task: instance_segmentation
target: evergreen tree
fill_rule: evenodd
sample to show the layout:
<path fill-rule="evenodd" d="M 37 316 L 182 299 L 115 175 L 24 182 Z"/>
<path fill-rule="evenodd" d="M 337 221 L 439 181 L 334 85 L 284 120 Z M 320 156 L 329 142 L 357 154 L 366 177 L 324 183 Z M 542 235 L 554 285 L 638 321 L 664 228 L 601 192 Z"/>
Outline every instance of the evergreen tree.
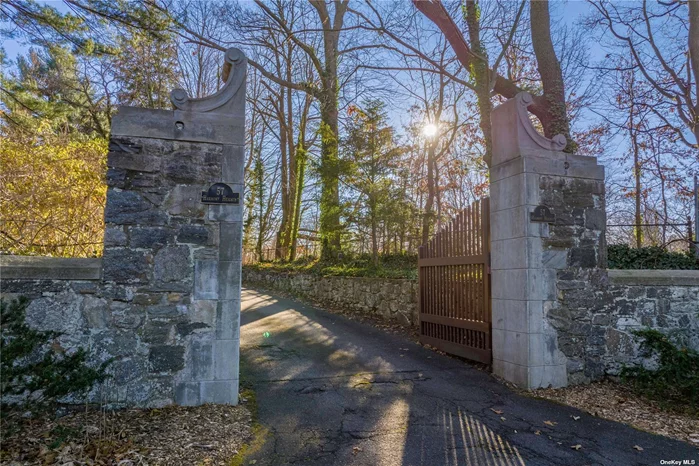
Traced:
<path fill-rule="evenodd" d="M 379 245 L 379 230 L 382 225 L 385 229 L 386 223 L 393 212 L 393 204 L 400 201 L 404 196 L 393 187 L 395 179 L 394 174 L 398 160 L 404 149 L 397 144 L 394 129 L 387 124 L 387 116 L 384 110 L 385 104 L 379 100 L 369 100 L 364 102 L 363 109 L 353 108 L 351 121 L 347 129 L 347 136 L 343 144 L 345 171 L 345 183 L 358 193 L 361 199 L 357 200 L 365 207 L 359 210 L 363 221 L 370 231 L 372 248 L 372 258 L 374 265 L 378 265 Z"/>

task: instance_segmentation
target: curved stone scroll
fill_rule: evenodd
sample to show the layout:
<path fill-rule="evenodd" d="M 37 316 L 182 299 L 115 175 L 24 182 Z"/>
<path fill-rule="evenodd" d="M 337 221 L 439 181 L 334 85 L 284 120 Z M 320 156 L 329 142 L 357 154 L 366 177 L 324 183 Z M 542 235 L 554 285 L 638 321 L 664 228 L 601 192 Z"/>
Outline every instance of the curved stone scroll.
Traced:
<path fill-rule="evenodd" d="M 544 149 L 555 151 L 560 151 L 564 149 L 567 143 L 565 135 L 560 134 L 556 135 L 551 139 L 540 134 L 532 124 L 529 115 L 528 107 L 533 103 L 533 96 L 527 92 L 520 92 L 514 97 L 518 104 L 517 111 L 520 121 L 526 132 L 534 143 Z"/>
<path fill-rule="evenodd" d="M 239 93 L 245 81 L 247 68 L 247 58 L 241 50 L 236 48 L 228 48 L 225 53 L 224 71 L 225 83 L 223 87 L 216 93 L 203 98 L 191 98 L 184 89 L 174 89 L 170 94 L 170 99 L 176 110 L 180 110 L 201 113 L 214 112 L 224 114 L 230 114 L 234 113 L 234 108 L 238 100 L 241 100 Z M 242 102 L 244 102 L 244 89 L 242 93 Z"/>
<path fill-rule="evenodd" d="M 557 135 L 550 139 L 540 134 L 532 124 L 529 113 L 528 108 L 533 102 L 533 98 L 528 92 L 520 92 L 513 98 L 505 102 L 494 109 L 491 116 L 493 136 L 493 154 L 491 166 L 497 165 L 519 156 L 540 154 L 544 151 L 551 152 L 559 152 L 563 150 L 567 143 L 565 135 Z"/>

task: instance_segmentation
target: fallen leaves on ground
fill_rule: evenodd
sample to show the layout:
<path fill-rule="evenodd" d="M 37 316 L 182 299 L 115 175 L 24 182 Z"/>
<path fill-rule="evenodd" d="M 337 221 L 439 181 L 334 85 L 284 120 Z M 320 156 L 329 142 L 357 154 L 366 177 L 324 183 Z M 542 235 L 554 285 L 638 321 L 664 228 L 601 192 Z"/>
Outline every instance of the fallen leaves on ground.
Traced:
<path fill-rule="evenodd" d="M 621 384 L 609 381 L 605 381 L 584 385 L 580 385 L 557 389 L 538 389 L 525 393 L 572 406 L 592 414 L 606 419 L 631 425 L 638 429 L 688 442 L 695 445 L 699 445 L 699 416 L 688 414 L 673 413 L 661 408 L 658 403 L 638 395 L 629 388 Z"/>
<path fill-rule="evenodd" d="M 2 450 L 0 454 L 0 465 L 11 466 L 83 465 L 87 466 L 186 465 L 227 465 L 243 444 L 250 441 L 252 418 L 247 406 L 206 405 L 197 407 L 168 407 L 160 409 L 132 409 L 116 411 L 82 410 L 56 419 L 50 416 L 40 418 L 19 420 L 21 430 L 3 431 Z M 3 422 L 3 429 L 8 429 L 9 423 Z"/>
<path fill-rule="evenodd" d="M 556 425 L 558 423 L 549 420 L 545 420 L 544 423 L 545 424 L 552 427 Z"/>
<path fill-rule="evenodd" d="M 582 445 L 580 444 L 575 444 L 577 445 L 572 445 L 571 448 L 577 451 L 581 449 L 582 449 Z"/>

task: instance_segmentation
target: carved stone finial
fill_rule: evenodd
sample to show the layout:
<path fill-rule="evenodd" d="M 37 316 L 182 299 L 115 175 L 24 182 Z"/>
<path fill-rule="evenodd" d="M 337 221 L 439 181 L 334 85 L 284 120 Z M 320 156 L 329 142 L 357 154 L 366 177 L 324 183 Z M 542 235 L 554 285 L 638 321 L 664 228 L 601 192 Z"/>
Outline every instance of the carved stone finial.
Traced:
<path fill-rule="evenodd" d="M 567 143 L 565 136 L 560 134 L 550 139 L 540 134 L 532 124 L 528 108 L 533 102 L 533 96 L 526 92 L 520 92 L 514 98 L 510 99 L 493 110 L 491 117 L 493 132 L 493 156 L 492 165 L 494 166 L 521 155 L 544 151 L 562 151 Z"/>
<path fill-rule="evenodd" d="M 191 98 L 184 89 L 174 89 L 170 95 L 170 99 L 175 109 L 200 113 L 214 112 L 224 114 L 233 113 L 235 105 L 244 104 L 245 94 L 244 86 L 247 68 L 247 59 L 242 51 L 236 48 L 228 48 L 224 55 L 223 77 L 225 84 L 219 91 L 212 95 L 201 98 Z"/>

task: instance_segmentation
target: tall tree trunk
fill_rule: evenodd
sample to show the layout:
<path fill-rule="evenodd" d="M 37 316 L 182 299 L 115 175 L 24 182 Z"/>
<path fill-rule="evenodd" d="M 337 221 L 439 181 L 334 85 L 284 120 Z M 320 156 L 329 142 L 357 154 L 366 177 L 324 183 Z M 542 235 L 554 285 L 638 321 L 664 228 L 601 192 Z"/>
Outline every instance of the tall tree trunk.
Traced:
<path fill-rule="evenodd" d="M 285 260 L 289 259 L 292 239 L 292 233 L 294 222 L 294 209 L 296 197 L 297 182 L 296 181 L 296 145 L 294 141 L 294 126 L 293 92 L 290 88 L 285 95 L 286 101 L 285 107 L 286 109 L 286 122 L 284 126 L 286 131 L 286 136 L 285 140 L 288 154 L 288 173 L 285 177 L 286 185 L 286 200 L 282 202 L 282 208 L 284 209 L 282 222 L 280 226 L 279 244 L 280 248 L 279 255 L 281 259 Z M 291 58 L 293 53 L 293 45 L 290 40 L 287 47 L 287 54 L 285 58 L 286 78 L 290 82 L 292 79 L 292 70 L 293 66 Z"/>
<path fill-rule="evenodd" d="M 258 158 L 255 163 L 255 170 L 256 184 L 258 187 L 258 204 L 257 206 L 258 210 L 257 214 L 258 222 L 258 233 L 255 250 L 259 261 L 263 261 L 263 248 L 264 234 L 266 230 L 265 213 L 264 209 L 265 205 L 264 194 L 264 167 L 258 153 Z"/>
<path fill-rule="evenodd" d="M 321 182 L 320 216 L 321 258 L 326 259 L 336 259 L 340 251 L 340 213 L 339 190 L 338 123 L 338 112 L 335 94 L 330 92 L 325 95 L 321 104 L 321 162 L 319 171 Z"/>
<path fill-rule="evenodd" d="M 481 117 L 479 123 L 480 128 L 483 134 L 485 151 L 484 160 L 488 166 L 490 166 L 492 155 L 492 129 L 490 116 L 493 109 L 490 92 L 490 74 L 487 51 L 481 44 L 480 36 L 479 7 L 474 0 L 467 0 L 465 6 L 465 18 L 468 29 L 469 40 L 472 50 L 480 56 L 473 60 L 473 65 L 470 70 L 476 89 L 477 103 Z"/>
<path fill-rule="evenodd" d="M 422 244 L 426 244 L 429 239 L 434 217 L 433 210 L 436 189 L 434 176 L 435 170 L 434 171 L 436 145 L 435 141 L 430 141 L 428 147 L 428 155 L 427 159 L 428 172 L 427 176 L 428 184 L 428 195 L 423 216 L 422 229 Z"/>
<path fill-rule="evenodd" d="M 369 199 L 369 211 L 371 227 L 372 254 L 372 262 L 374 266 L 378 266 L 378 242 L 377 233 L 376 210 L 376 203 L 375 199 Z"/>
<path fill-rule="evenodd" d="M 691 64 L 692 72 L 694 79 L 695 93 L 696 99 L 694 105 L 694 114 L 699 116 L 699 2 L 695 1 L 687 1 L 689 12 L 689 23 L 688 46 Z M 699 121 L 695 120 L 692 128 L 697 145 L 699 145 Z M 699 224 L 695 227 L 699 228 Z"/>
<path fill-rule="evenodd" d="M 289 260 L 293 261 L 296 257 L 297 243 L 301 217 L 301 207 L 302 193 L 305 180 L 305 170 L 307 162 L 307 157 L 306 148 L 302 145 L 297 148 L 297 171 L 296 178 L 297 186 L 295 192 L 293 218 L 293 222 L 291 234 L 291 243 Z M 301 133 L 305 135 L 305 130 Z"/>
<path fill-rule="evenodd" d="M 551 138 L 558 134 L 563 134 L 567 140 L 567 145 L 564 150 L 568 152 L 574 152 L 575 144 L 570 135 L 570 126 L 567 114 L 564 83 L 560 64 L 555 53 L 551 37 L 549 5 L 548 0 L 530 1 L 530 12 L 532 44 L 537 61 L 537 65 L 543 86 L 544 96 L 548 104 L 543 117 L 539 115 L 546 137 Z"/>
<path fill-rule="evenodd" d="M 287 113 L 291 111 L 285 107 L 286 104 L 285 99 L 286 95 L 291 93 L 291 91 L 281 87 L 279 96 L 278 119 L 280 128 L 279 133 L 280 142 L 279 143 L 281 168 L 281 202 L 282 216 L 279 230 L 277 233 L 275 253 L 275 259 L 285 259 L 284 248 L 284 233 L 287 227 L 289 220 L 289 206 L 290 202 L 289 189 L 288 162 L 289 158 L 288 149 L 288 127 L 286 121 Z"/>
<path fill-rule="evenodd" d="M 632 73 L 631 81 L 629 87 L 630 96 L 629 131 L 631 139 L 634 163 L 634 168 L 635 190 L 634 194 L 635 198 L 635 226 L 636 248 L 642 248 L 642 230 L 641 197 L 642 193 L 641 178 L 641 167 L 638 140 L 638 132 L 635 123 L 635 108 L 634 104 L 635 100 L 634 91 L 635 84 Z"/>
<path fill-rule="evenodd" d="M 319 170 L 321 183 L 320 216 L 321 258 L 326 259 L 336 259 L 341 251 L 341 231 L 340 218 L 341 210 L 339 196 L 339 179 L 340 171 L 338 150 L 339 146 L 338 101 L 338 74 L 339 39 L 344 17 L 347 10 L 348 0 L 334 0 L 335 11 L 333 20 L 329 16 L 325 0 L 311 0 L 311 4 L 318 12 L 323 28 L 324 61 L 321 76 L 320 108 L 321 118 L 321 161 Z"/>
<path fill-rule="evenodd" d="M 296 257 L 297 240 L 301 217 L 301 204 L 303 189 L 305 181 L 305 171 L 308 158 L 306 144 L 306 132 L 308 117 L 312 102 L 310 96 L 306 96 L 303 109 L 300 115 L 298 129 L 297 143 L 294 152 L 294 194 L 291 219 L 291 229 L 289 235 L 289 242 L 290 248 L 289 255 L 289 259 L 293 261 Z"/>

